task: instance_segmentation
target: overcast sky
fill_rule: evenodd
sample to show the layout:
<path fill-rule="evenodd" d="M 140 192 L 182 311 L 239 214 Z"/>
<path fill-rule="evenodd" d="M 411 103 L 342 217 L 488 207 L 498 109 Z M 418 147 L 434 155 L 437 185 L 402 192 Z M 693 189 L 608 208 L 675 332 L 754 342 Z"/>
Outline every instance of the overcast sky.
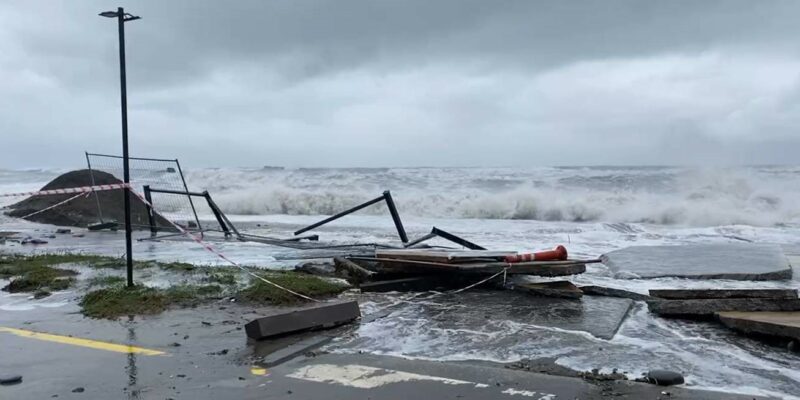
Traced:
<path fill-rule="evenodd" d="M 130 144 L 132 155 L 177 158 L 190 166 L 493 166 L 627 164 L 708 164 L 797 163 L 800 146 L 800 1 L 441 1 L 258 0 L 246 1 L 151 0 L 119 3 L 143 19 L 126 24 L 128 71 Z M 0 6 L 0 168 L 81 166 L 84 150 L 121 154 L 116 21 L 96 16 L 114 4 L 107 1 L 1 1 Z"/>

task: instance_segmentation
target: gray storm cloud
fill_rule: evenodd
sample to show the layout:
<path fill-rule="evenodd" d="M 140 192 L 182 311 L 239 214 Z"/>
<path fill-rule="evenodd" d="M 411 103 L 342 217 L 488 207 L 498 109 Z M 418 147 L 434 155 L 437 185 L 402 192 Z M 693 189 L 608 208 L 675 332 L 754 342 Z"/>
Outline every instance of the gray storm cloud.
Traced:
<path fill-rule="evenodd" d="M 696 164 L 793 163 L 800 148 L 800 53 L 799 2 L 596 1 L 592 2 L 380 1 L 136 1 L 121 5 L 144 19 L 127 24 L 131 147 L 135 155 L 177 157 L 191 166 L 240 165 L 336 166 L 658 164 Z M 29 1 L 0 3 L 0 168 L 80 165 L 83 150 L 119 153 L 119 107 L 115 24 L 96 15 L 110 6 L 108 2 Z"/>

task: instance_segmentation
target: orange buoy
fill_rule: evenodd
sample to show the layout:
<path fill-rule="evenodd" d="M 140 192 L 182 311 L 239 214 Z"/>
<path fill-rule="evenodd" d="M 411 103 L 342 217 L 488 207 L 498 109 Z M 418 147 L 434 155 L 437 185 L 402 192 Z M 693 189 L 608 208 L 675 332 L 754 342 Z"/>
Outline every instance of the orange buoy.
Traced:
<path fill-rule="evenodd" d="M 505 257 L 505 261 L 509 263 L 532 261 L 548 261 L 565 260 L 569 257 L 567 250 L 564 246 L 560 245 L 553 250 L 549 250 L 540 252 L 520 254 Z"/>

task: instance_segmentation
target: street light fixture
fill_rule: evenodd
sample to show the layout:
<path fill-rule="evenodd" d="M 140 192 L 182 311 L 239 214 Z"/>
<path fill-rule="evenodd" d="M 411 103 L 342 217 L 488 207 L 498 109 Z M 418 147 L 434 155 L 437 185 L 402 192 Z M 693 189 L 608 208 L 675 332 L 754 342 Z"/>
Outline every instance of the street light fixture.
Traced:
<path fill-rule="evenodd" d="M 124 200 L 125 230 L 126 240 L 127 272 L 127 286 L 130 287 L 134 286 L 133 279 L 132 235 L 130 208 L 130 189 L 128 185 L 130 181 L 129 166 L 128 139 L 127 105 L 125 55 L 124 22 L 140 19 L 140 17 L 125 13 L 123 8 L 119 7 L 116 11 L 107 11 L 99 13 L 100 16 L 111 18 L 117 18 L 118 24 L 120 72 L 122 134 L 124 183 L 127 185 L 123 188 Z"/>

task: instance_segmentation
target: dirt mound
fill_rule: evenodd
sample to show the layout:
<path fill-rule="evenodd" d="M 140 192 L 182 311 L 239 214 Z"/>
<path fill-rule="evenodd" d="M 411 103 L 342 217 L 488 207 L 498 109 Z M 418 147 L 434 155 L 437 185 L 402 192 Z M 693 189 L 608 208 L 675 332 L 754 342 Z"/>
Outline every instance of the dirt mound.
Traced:
<path fill-rule="evenodd" d="M 25 219 L 35 222 L 57 225 L 83 227 L 103 221 L 116 221 L 124 225 L 124 199 L 122 190 L 109 190 L 96 192 L 85 197 L 79 197 L 65 204 L 32 216 Z M 95 170 L 83 169 L 65 173 L 56 178 L 40 189 L 47 190 L 109 184 L 117 184 L 123 181 L 108 173 Z M 8 207 L 12 210 L 5 214 L 12 217 L 21 217 L 39 211 L 63 201 L 76 194 L 54 195 L 32 196 Z M 131 213 L 133 229 L 148 229 L 148 215 L 146 205 L 137 197 L 131 194 Z M 157 216 L 157 224 L 162 227 L 169 226 L 169 222 Z M 102 219 L 98 210 L 98 201 L 102 212 Z"/>

